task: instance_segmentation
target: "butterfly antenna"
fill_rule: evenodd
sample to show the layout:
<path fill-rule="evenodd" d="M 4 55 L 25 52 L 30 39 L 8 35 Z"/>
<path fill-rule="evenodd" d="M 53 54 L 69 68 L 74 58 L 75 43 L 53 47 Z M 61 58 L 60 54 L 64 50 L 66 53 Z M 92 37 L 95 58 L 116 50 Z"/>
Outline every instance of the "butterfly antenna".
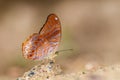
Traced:
<path fill-rule="evenodd" d="M 55 54 L 57 54 L 61 52 L 69 51 L 73 51 L 73 49 L 66 49 L 64 50 L 60 50 L 55 52 Z"/>

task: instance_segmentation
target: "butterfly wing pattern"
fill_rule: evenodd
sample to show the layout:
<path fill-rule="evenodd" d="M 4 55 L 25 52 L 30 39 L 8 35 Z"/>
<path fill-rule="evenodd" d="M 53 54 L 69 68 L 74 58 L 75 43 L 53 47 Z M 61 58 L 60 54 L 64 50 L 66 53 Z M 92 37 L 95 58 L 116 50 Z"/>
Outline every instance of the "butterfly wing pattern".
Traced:
<path fill-rule="evenodd" d="M 50 14 L 47 19 L 45 24 L 43 26 L 39 32 L 40 33 L 35 33 L 28 38 L 24 43 L 23 41 L 22 48 L 23 55 L 26 59 L 35 60 L 44 60 L 42 59 L 47 58 L 51 55 L 49 54 L 54 54 L 56 51 L 60 42 L 61 38 L 61 25 L 58 17 L 54 14 Z"/>

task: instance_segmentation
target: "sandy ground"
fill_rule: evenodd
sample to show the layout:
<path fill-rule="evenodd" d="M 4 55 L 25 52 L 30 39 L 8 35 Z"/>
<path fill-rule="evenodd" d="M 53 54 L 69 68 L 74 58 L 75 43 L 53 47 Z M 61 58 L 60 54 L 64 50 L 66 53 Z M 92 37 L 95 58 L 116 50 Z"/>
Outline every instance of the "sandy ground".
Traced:
<path fill-rule="evenodd" d="M 86 70 L 75 72 L 77 73 L 71 73 L 65 74 L 63 70 L 62 72 L 61 66 L 58 64 L 57 64 L 53 61 L 48 61 L 48 62 L 37 65 L 27 72 L 25 72 L 23 76 L 17 79 L 20 80 L 119 80 L 120 76 L 120 65 L 116 64 L 117 65 L 105 66 L 99 66 L 95 68 L 91 68 L 91 66 L 87 66 L 89 67 L 89 70 L 86 69 Z"/>

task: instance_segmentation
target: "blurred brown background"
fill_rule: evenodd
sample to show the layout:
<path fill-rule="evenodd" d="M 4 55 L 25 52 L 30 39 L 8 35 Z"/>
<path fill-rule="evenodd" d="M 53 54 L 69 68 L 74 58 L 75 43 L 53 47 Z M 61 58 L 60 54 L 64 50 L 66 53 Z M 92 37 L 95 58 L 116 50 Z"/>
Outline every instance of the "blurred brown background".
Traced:
<path fill-rule="evenodd" d="M 84 0 L 41 0 L 37 1 L 29 0 L 30 1 L 24 0 L 0 0 L 0 56 L 0 80 L 9 80 L 22 75 L 24 72 L 31 68 L 35 64 L 40 62 L 25 60 L 22 55 L 21 46 L 22 42 L 30 35 L 39 31 L 39 30 L 45 22 L 45 21 L 47 17 L 50 13 L 54 13 L 58 15 L 61 21 L 62 27 L 62 41 L 59 50 L 72 48 L 75 51 L 71 52 L 64 52 L 62 53 L 56 58 L 57 62 L 63 66 L 66 72 L 73 72 L 81 69 L 85 67 L 86 64 L 102 65 L 106 65 L 119 63 L 120 57 L 120 1 L 118 0 L 108 0 L 110 1 L 104 0 L 96 0 L 90 1 Z"/>

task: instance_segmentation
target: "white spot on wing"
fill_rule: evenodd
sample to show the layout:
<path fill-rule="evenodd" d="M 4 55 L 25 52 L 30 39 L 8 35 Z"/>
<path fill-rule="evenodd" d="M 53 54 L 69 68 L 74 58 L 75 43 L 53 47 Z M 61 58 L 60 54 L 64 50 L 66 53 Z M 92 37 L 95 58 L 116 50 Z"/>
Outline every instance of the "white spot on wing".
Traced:
<path fill-rule="evenodd" d="M 55 16 L 55 20 L 58 20 L 57 16 L 56 18 Z"/>

